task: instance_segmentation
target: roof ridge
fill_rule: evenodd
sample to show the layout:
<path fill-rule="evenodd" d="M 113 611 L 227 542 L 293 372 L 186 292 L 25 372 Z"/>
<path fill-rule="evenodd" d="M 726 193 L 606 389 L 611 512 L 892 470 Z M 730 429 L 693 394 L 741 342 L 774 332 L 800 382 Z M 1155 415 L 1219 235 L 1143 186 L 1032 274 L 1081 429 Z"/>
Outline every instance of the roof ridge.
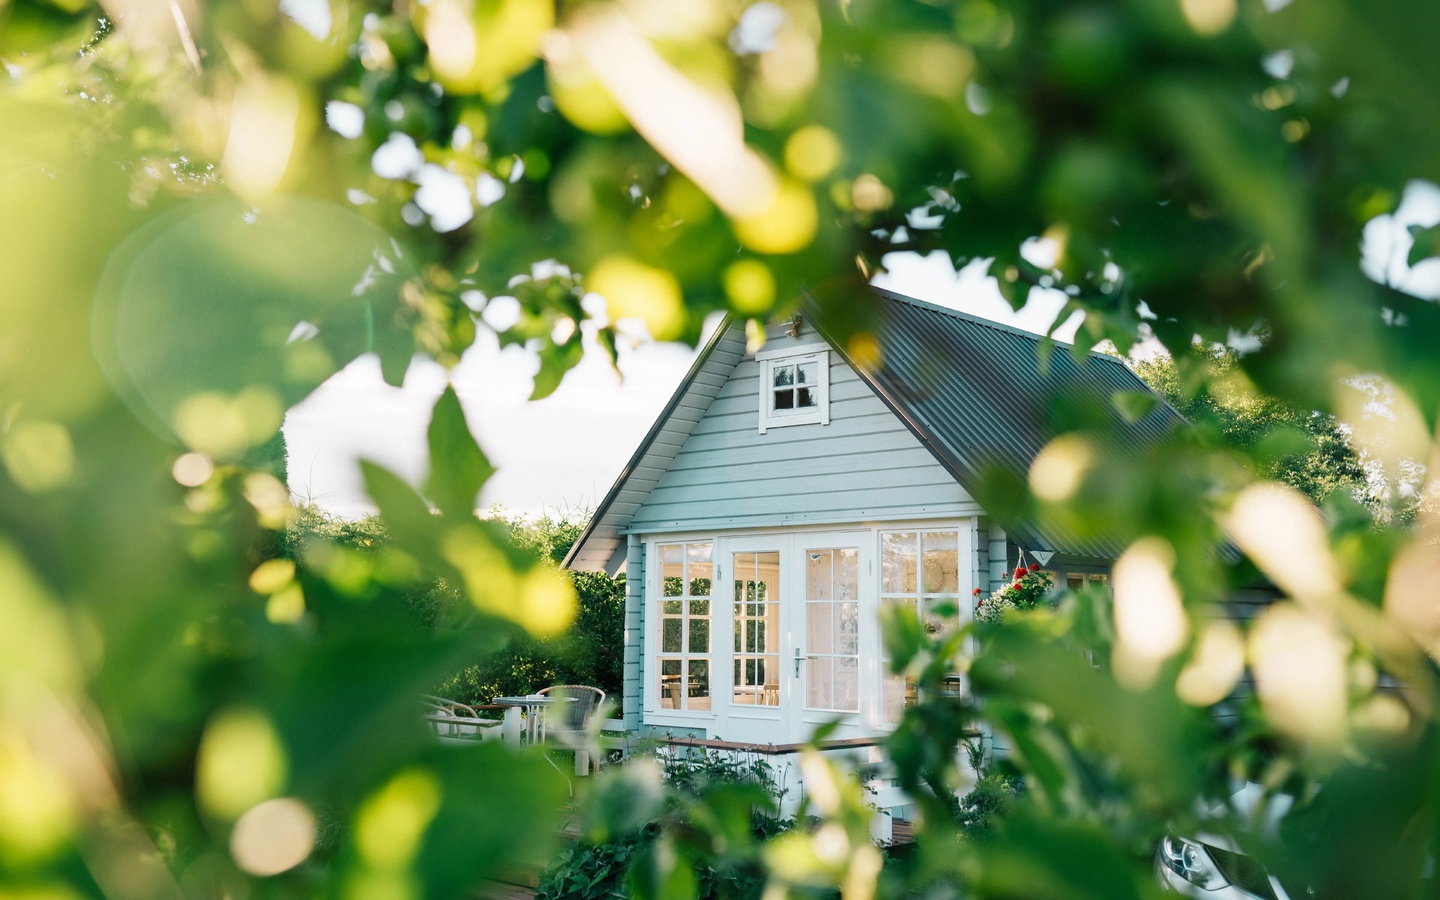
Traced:
<path fill-rule="evenodd" d="M 1037 343 L 1047 340 L 1059 347 L 1073 349 L 1074 344 L 1046 335 L 1040 335 L 1025 329 L 1003 323 L 971 313 L 901 294 L 872 284 L 870 289 L 892 300 L 910 305 L 920 309 L 960 319 L 998 331 L 1022 337 Z M 1093 349 L 1086 352 L 1086 358 L 1095 357 L 1109 360 L 1129 370 L 1130 368 L 1123 358 Z"/>

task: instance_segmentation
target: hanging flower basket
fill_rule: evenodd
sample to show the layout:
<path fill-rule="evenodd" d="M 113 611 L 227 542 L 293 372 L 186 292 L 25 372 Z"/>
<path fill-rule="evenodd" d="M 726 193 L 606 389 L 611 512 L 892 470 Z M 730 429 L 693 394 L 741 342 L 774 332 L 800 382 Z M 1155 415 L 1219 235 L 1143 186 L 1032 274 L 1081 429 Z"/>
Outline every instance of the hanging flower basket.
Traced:
<path fill-rule="evenodd" d="M 1013 580 L 988 596 L 982 596 L 983 592 L 978 588 L 973 592 L 976 599 L 975 620 L 988 623 L 1001 622 L 1015 613 L 1029 611 L 1049 602 L 1048 598 L 1054 587 L 1053 576 L 1048 572 L 1042 571 L 1037 564 L 1027 567 L 1017 567 L 1014 573 Z"/>

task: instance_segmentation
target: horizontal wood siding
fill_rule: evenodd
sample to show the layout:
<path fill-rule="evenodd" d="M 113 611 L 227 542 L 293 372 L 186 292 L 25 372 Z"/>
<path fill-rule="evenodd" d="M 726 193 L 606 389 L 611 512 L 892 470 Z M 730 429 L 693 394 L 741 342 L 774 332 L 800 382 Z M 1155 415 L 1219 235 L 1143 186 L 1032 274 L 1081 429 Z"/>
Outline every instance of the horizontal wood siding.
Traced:
<path fill-rule="evenodd" d="M 624 643 L 621 714 L 627 731 L 639 730 L 641 721 L 643 673 L 642 640 L 645 577 L 643 544 L 631 537 L 627 542 L 625 609 L 624 622 Z"/>
<path fill-rule="evenodd" d="M 742 327 L 732 325 L 717 337 L 712 350 L 690 380 L 679 388 L 669 415 L 657 423 L 655 434 L 631 462 L 608 501 L 569 564 L 579 570 L 603 570 L 615 575 L 626 562 L 626 551 L 622 533 L 651 490 L 667 470 L 694 424 L 701 418 L 745 351 L 745 339 Z"/>
<path fill-rule="evenodd" d="M 830 353 L 830 425 L 772 426 L 764 435 L 758 432 L 760 369 L 753 357 L 742 357 L 630 521 L 629 532 L 667 531 L 795 522 L 845 523 L 891 519 L 973 515 L 978 510 L 973 500 L 843 360 Z M 772 338 L 765 348 L 819 341 L 813 332 L 803 332 L 796 338 Z"/>

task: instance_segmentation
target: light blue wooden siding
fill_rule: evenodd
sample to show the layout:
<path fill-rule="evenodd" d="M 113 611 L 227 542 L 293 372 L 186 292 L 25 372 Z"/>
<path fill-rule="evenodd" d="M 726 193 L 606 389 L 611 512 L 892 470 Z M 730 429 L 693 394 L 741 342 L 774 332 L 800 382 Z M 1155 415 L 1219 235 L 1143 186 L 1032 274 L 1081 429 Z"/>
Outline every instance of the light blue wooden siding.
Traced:
<path fill-rule="evenodd" d="M 1010 581 L 1011 573 L 1009 566 L 1010 546 L 1007 535 L 1001 527 L 992 521 L 989 525 L 988 540 L 989 579 L 988 592 L 993 592 Z"/>
<path fill-rule="evenodd" d="M 662 416 L 607 498 L 597 520 L 588 531 L 570 562 L 571 568 L 615 574 L 626 559 L 625 531 L 632 517 L 673 460 L 690 429 L 703 415 L 745 352 L 746 341 L 742 327 L 730 326 L 713 337 L 714 343 L 696 364 L 696 368 L 678 390 L 667 415 Z"/>
<path fill-rule="evenodd" d="M 622 702 L 622 717 L 627 731 L 637 731 L 641 723 L 643 668 L 642 648 L 645 574 L 643 545 L 632 536 L 627 540 L 626 590 L 625 597 Z"/>
<path fill-rule="evenodd" d="M 773 426 L 763 435 L 758 432 L 760 366 L 750 354 L 742 357 L 631 519 L 628 530 L 635 533 L 791 524 L 822 524 L 975 515 L 978 506 L 944 468 L 841 358 L 830 352 L 830 425 Z M 796 339 L 771 340 L 766 350 L 789 343 L 804 345 L 821 339 L 803 332 Z"/>

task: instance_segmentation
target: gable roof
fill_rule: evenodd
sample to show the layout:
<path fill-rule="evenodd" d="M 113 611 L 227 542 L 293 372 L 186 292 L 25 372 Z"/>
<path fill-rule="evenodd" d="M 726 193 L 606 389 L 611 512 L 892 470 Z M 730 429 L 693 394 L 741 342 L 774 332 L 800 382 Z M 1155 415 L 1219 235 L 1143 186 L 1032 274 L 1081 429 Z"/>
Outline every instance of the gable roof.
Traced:
<path fill-rule="evenodd" d="M 882 350 L 880 366 L 870 370 L 847 356 L 843 344 L 816 326 L 890 408 L 972 495 L 981 496 L 980 482 L 992 467 L 1004 468 L 1023 480 L 1041 449 L 1061 430 L 1052 413 L 1061 405 L 1084 405 L 1103 412 L 1112 427 L 1100 435 L 1106 452 L 1138 458 L 1142 448 L 1157 443 L 1185 420 L 1163 399 L 1135 422 L 1126 422 L 1112 406 L 1115 392 L 1154 393 L 1121 359 L 1094 351 L 1077 360 L 1068 345 L 1002 324 L 872 287 L 873 292 L 893 302 L 881 304 L 878 332 Z M 1125 549 L 1119 541 L 1103 537 L 1079 538 L 1040 520 L 1001 521 L 1022 546 L 1078 557 L 1113 560 Z"/>
<path fill-rule="evenodd" d="M 596 509 L 562 564 L 568 568 L 615 572 L 626 551 L 624 529 L 675 458 L 694 425 L 700 420 L 745 352 L 745 341 L 741 329 L 727 316 L 702 348 L 687 374 L 629 460 L 615 483 Z"/>
<path fill-rule="evenodd" d="M 1130 455 L 1163 437 L 1184 420 L 1164 401 L 1134 423 L 1125 423 L 1112 408 L 1111 397 L 1116 391 L 1152 392 L 1121 360 L 1094 352 L 1077 362 L 1068 345 L 1052 340 L 1042 367 L 1045 339 L 1021 330 L 869 286 L 881 298 L 875 330 L 882 350 L 879 367 L 861 366 L 846 353 L 845 343 L 826 331 L 820 314 L 809 316 L 819 332 L 889 408 L 973 497 L 988 470 L 998 465 L 1023 479 L 1038 452 L 1058 430 L 1050 415 L 1056 401 L 1102 408 L 1114 419 L 1106 451 Z M 563 563 L 570 568 L 616 570 L 625 553 L 624 529 L 660 479 L 743 355 L 745 341 L 739 324 L 727 319 L 705 345 L 686 377 L 592 517 Z M 1019 543 L 1030 549 L 1053 550 L 1074 557 L 1113 559 L 1124 549 L 1116 540 L 1092 537 L 1080 539 L 1039 521 L 1001 521 Z M 807 295 L 801 308 L 814 314 L 816 301 Z"/>

